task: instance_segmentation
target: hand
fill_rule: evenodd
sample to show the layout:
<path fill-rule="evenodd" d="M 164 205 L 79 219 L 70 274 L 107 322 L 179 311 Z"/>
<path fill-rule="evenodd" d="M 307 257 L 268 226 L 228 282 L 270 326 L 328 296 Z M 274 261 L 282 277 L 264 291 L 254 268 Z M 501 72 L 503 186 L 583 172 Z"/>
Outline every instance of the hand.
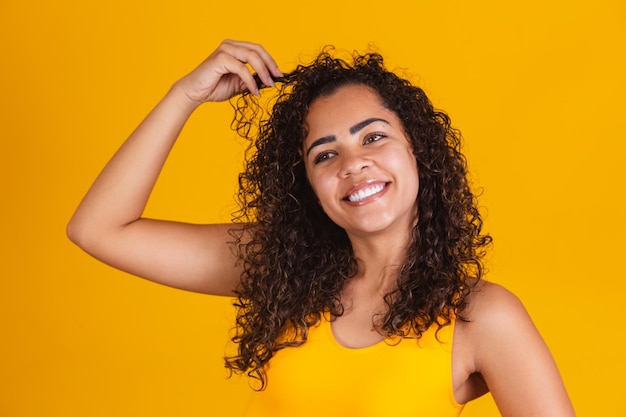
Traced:
<path fill-rule="evenodd" d="M 179 85 L 190 100 L 198 104 L 209 101 L 224 101 L 247 90 L 256 95 L 260 94 L 256 83 L 247 64 L 257 73 L 263 83 L 269 86 L 274 84 L 272 76 L 279 77 L 283 75 L 274 60 L 261 45 L 247 42 L 224 40 L 212 54 L 194 70 L 178 82 Z"/>

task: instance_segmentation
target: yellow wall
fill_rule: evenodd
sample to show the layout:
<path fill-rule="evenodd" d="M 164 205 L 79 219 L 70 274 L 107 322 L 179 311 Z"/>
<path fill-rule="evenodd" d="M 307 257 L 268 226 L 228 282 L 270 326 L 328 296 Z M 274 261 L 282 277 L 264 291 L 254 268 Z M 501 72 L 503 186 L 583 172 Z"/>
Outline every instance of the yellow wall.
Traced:
<path fill-rule="evenodd" d="M 286 70 L 330 42 L 341 48 L 362 49 L 371 43 L 387 56 L 389 67 L 404 66 L 464 133 L 475 183 L 483 188 L 488 230 L 496 238 L 488 276 L 521 296 L 555 355 L 579 415 L 610 416 L 626 415 L 620 405 L 626 365 L 623 356 L 626 281 L 621 266 L 624 243 L 624 127 L 626 4 L 622 1 L 499 2 L 403 0 L 383 3 L 320 1 L 310 2 L 113 0 L 102 2 L 70 0 L 17 2 L 0 2 L 1 121 L 0 174 L 2 238 L 0 273 L 0 416 L 175 416 L 238 415 L 248 392 L 244 382 L 226 381 L 221 359 L 232 314 L 228 300 L 184 293 L 139 280 L 100 264 L 69 243 L 63 230 L 76 204 L 107 159 L 175 79 L 190 70 L 225 37 L 264 43 Z M 149 208 L 149 215 L 191 221 L 228 220 L 242 151 L 229 128 L 231 113 L 228 104 L 206 106 L 194 115 L 164 172 Z M 492 400 L 488 396 L 467 407 L 465 416 L 497 416 Z"/>

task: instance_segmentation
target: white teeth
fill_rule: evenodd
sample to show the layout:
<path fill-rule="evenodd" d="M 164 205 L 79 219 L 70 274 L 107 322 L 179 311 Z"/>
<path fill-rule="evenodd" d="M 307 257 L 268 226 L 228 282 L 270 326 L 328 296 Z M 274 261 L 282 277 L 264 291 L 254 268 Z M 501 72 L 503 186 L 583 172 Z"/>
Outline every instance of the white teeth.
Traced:
<path fill-rule="evenodd" d="M 374 186 L 362 189 L 355 193 L 351 194 L 347 199 L 352 202 L 357 202 L 362 200 L 372 195 L 376 194 L 380 192 L 384 189 L 384 184 L 379 184 Z"/>

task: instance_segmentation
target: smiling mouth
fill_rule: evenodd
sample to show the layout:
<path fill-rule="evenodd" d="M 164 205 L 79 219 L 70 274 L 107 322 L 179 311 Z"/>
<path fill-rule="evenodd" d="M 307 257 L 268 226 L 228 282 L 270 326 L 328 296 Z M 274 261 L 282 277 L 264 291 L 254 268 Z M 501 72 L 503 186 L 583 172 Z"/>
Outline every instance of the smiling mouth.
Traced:
<path fill-rule="evenodd" d="M 377 194 L 381 192 L 385 188 L 387 184 L 385 183 L 379 183 L 374 185 L 360 189 L 357 191 L 347 196 L 345 199 L 349 201 L 354 203 L 359 202 L 367 198 Z"/>

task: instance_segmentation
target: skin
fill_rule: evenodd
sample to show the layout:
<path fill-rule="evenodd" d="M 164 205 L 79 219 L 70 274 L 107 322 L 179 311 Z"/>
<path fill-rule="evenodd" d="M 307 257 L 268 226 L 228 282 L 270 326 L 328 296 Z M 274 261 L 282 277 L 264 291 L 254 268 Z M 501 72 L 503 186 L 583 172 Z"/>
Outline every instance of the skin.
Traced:
<path fill-rule="evenodd" d="M 142 218 L 142 214 L 151 191 L 170 151 L 187 119 L 200 104 L 209 101 L 223 101 L 246 90 L 258 95 L 258 90 L 247 64 L 269 85 L 273 85 L 271 78 L 282 76 L 274 60 L 259 44 L 226 40 L 192 72 L 177 82 L 110 160 L 79 205 L 67 228 L 69 238 L 93 256 L 117 268 L 168 286 L 215 295 L 231 295 L 238 284 L 241 269 L 231 250 L 228 230 L 232 225 L 197 225 Z M 375 92 L 363 86 L 346 86 L 313 102 L 306 120 L 308 133 L 303 146 L 307 175 L 325 212 L 348 233 L 357 259 L 358 273 L 346 286 L 340 296 L 347 312 L 332 324 L 337 341 L 347 346 L 358 348 L 378 342 L 383 337 L 372 328 L 372 317 L 384 307 L 382 296 L 393 288 L 395 268 L 402 263 L 408 241 L 408 232 L 416 220 L 417 166 L 401 123 L 395 114 L 384 108 Z M 468 322 L 456 321 L 452 358 L 454 396 L 457 402 L 464 403 L 485 393 L 488 386 L 503 416 L 574 416 L 573 411 L 557 369 L 548 349 L 519 300 L 502 287 L 482 281 L 469 297 Z M 344 198 L 357 190 L 379 191 L 361 200 L 350 202 Z"/>
<path fill-rule="evenodd" d="M 363 86 L 347 86 L 328 97 L 319 98 L 312 104 L 305 121 L 308 131 L 303 147 L 309 151 L 305 159 L 307 175 L 325 213 L 348 233 L 352 243 L 367 244 L 374 242 L 375 237 L 381 236 L 394 245 L 408 243 L 408 231 L 416 219 L 417 208 L 415 202 L 418 189 L 417 165 L 409 141 L 404 133 L 402 123 L 394 113 L 383 106 L 377 94 Z M 357 192 L 372 192 L 379 188 L 378 192 L 362 199 L 350 201 L 347 196 L 355 198 Z"/>
<path fill-rule="evenodd" d="M 348 284 L 340 296 L 346 312 L 332 324 L 338 342 L 350 347 L 362 347 L 376 343 L 384 338 L 372 327 L 372 316 L 385 308 L 382 297 L 395 285 L 397 267 L 403 263 L 409 239 L 408 232 L 415 223 L 417 215 L 416 199 L 419 186 L 416 161 L 401 122 L 395 114 L 384 107 L 378 95 L 366 86 L 344 86 L 330 96 L 318 98 L 312 105 L 305 121 L 308 131 L 303 146 L 306 151 L 305 165 L 308 178 L 326 214 L 348 233 L 359 268 L 358 273 Z M 377 190 L 376 186 L 381 190 L 358 201 L 350 201 L 347 197 L 365 190 Z"/>

